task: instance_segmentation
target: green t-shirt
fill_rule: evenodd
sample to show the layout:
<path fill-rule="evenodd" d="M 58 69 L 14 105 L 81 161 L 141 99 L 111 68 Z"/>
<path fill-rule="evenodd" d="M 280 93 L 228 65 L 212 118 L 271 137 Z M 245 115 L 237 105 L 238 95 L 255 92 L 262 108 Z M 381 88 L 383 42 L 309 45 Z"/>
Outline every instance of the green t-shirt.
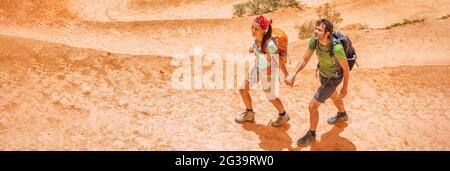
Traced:
<path fill-rule="evenodd" d="M 335 73 L 337 69 L 335 61 L 329 54 L 328 46 L 323 46 L 318 42 L 318 49 L 317 51 L 315 43 L 316 43 L 316 39 L 317 38 L 313 37 L 309 40 L 309 43 L 308 48 L 313 51 L 315 50 L 318 58 L 319 64 L 319 71 L 325 74 L 330 74 L 330 75 Z M 333 47 L 334 56 L 340 61 L 341 60 L 346 60 L 346 57 L 343 46 L 340 44 L 338 44 Z"/>

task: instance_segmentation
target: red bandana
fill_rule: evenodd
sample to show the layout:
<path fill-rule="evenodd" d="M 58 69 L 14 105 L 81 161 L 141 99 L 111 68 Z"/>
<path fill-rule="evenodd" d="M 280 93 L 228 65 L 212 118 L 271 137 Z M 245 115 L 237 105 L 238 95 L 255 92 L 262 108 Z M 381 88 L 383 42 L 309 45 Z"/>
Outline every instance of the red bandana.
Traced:
<path fill-rule="evenodd" d="M 272 18 L 271 20 L 267 20 L 264 16 L 261 15 L 257 17 L 256 20 L 261 26 L 263 30 L 267 30 L 270 25 L 272 24 Z"/>

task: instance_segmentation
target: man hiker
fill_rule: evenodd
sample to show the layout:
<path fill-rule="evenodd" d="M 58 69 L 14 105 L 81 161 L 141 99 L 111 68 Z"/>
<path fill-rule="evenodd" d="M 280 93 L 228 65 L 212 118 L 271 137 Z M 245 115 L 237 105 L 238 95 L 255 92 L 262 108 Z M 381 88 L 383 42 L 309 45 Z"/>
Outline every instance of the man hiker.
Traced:
<path fill-rule="evenodd" d="M 334 124 L 340 121 L 347 121 L 348 117 L 344 107 L 343 99 L 347 94 L 349 74 L 349 66 L 344 49 L 342 45 L 334 42 L 332 37 L 333 29 L 332 23 L 329 20 L 321 19 L 316 23 L 315 34 L 309 41 L 308 48 L 304 55 L 302 60 L 300 60 L 293 72 L 288 75 L 285 80 L 286 84 L 292 87 L 294 83 L 296 75 L 305 67 L 315 51 L 319 62 L 318 67 L 321 85 L 309 103 L 310 121 L 310 127 L 307 133 L 296 142 L 300 146 L 308 146 L 311 142 L 315 141 L 316 135 L 316 130 L 319 118 L 318 107 L 329 98 L 331 98 L 338 111 L 336 115 L 328 119 L 328 124 Z M 339 92 L 336 89 L 338 85 L 343 81 L 343 85 Z"/>

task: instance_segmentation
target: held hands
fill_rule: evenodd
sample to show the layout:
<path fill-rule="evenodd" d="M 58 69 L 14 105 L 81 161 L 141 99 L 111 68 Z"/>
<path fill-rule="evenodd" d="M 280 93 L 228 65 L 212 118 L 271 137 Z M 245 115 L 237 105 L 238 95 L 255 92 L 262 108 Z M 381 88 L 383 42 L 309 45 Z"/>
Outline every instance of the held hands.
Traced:
<path fill-rule="evenodd" d="M 295 83 L 295 78 L 296 74 L 292 73 L 290 73 L 285 79 L 285 84 L 291 87 L 293 87 L 294 81 Z"/>

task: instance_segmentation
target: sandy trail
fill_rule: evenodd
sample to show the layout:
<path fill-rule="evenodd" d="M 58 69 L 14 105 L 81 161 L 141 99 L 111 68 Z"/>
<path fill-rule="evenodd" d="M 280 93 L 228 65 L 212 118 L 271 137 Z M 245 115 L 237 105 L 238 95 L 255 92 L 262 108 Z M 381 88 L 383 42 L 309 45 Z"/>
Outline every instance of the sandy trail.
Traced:
<path fill-rule="evenodd" d="M 286 107 L 292 114 L 292 119 L 289 124 L 281 128 L 273 128 L 267 125 L 275 115 L 275 109 L 267 102 L 259 97 L 258 91 L 251 92 L 255 100 L 255 109 L 258 113 L 257 124 L 246 124 L 242 125 L 234 123 L 233 117 L 242 107 L 238 93 L 232 90 L 175 90 L 170 87 L 168 80 L 173 69 L 166 57 L 119 55 L 96 50 L 72 48 L 62 45 L 18 38 L 2 36 L 0 76 L 1 89 L 0 109 L 1 113 L 0 128 L 0 142 L 2 150 L 158 150 L 448 150 L 450 145 L 446 139 L 450 130 L 448 107 L 449 81 L 441 77 L 450 71 L 450 66 L 417 66 L 375 69 L 360 69 L 352 71 L 351 90 L 346 102 L 351 117 L 349 123 L 333 127 L 326 125 L 326 119 L 335 110 L 329 101 L 320 109 L 319 140 L 315 145 L 302 149 L 295 145 L 295 141 L 308 128 L 307 104 L 318 85 L 313 71 L 307 70 L 299 76 L 297 85 L 293 89 L 283 88 L 282 93 Z M 430 128 L 434 133 L 430 134 Z"/>

